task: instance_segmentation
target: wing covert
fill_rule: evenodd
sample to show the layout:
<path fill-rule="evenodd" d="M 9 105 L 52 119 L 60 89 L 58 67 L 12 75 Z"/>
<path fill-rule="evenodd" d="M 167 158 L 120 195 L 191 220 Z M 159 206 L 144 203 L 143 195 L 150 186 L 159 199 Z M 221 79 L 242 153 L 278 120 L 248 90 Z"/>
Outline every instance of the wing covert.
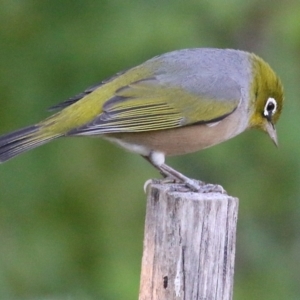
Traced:
<path fill-rule="evenodd" d="M 72 130 L 67 134 L 74 135 L 95 135 L 120 132 L 140 132 L 156 130 L 162 130 L 196 124 L 202 124 L 215 122 L 221 120 L 232 113 L 237 107 L 241 98 L 240 90 L 236 83 L 227 78 L 226 84 L 220 79 L 211 80 L 205 90 L 199 83 L 199 88 L 191 91 L 183 86 L 174 86 L 166 81 L 165 82 L 154 76 L 153 77 L 140 80 L 120 88 L 115 91 L 115 95 L 105 102 L 102 109 L 102 113 L 92 121 L 78 128 Z M 224 96 L 219 95 L 219 89 L 216 97 L 213 92 L 217 89 L 219 84 L 224 91 Z M 225 91 L 229 89 L 229 93 Z"/>

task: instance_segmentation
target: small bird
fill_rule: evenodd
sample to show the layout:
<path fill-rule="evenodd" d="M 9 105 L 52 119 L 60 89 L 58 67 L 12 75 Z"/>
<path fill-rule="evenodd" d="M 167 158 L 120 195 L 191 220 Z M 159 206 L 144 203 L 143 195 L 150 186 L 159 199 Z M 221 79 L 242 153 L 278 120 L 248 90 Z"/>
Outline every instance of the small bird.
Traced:
<path fill-rule="evenodd" d="M 153 58 L 137 66 L 116 75 L 53 107 L 61 110 L 46 119 L 36 124 L 13 132 L 0 137 L 0 163 L 26 151 L 60 137 L 77 136 L 99 136 L 147 159 L 165 177 L 182 182 L 193 190 L 199 190 L 199 186 L 191 179 L 165 164 L 165 156 L 180 155 L 204 149 L 227 140 L 250 128 L 257 128 L 267 133 L 277 146 L 277 136 L 275 125 L 281 114 L 283 103 L 283 89 L 280 79 L 266 62 L 254 54 L 239 50 L 206 48 L 195 48 L 173 51 Z"/>

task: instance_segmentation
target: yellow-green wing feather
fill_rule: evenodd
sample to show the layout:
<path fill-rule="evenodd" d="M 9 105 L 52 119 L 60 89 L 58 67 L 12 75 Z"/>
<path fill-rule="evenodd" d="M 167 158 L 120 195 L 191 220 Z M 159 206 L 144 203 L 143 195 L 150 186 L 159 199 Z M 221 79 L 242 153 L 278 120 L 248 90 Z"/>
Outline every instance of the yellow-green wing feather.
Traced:
<path fill-rule="evenodd" d="M 83 126 L 72 130 L 68 133 L 77 135 L 86 134 L 101 134 L 119 132 L 139 132 L 169 129 L 198 123 L 208 123 L 217 121 L 222 119 L 234 111 L 240 102 L 240 96 L 233 99 L 214 99 L 212 95 L 198 94 L 194 92 L 190 92 L 186 89 L 166 84 L 161 84 L 157 78 L 153 77 L 139 80 L 116 90 L 114 96 L 112 97 L 103 104 L 102 111 L 97 117 Z"/>

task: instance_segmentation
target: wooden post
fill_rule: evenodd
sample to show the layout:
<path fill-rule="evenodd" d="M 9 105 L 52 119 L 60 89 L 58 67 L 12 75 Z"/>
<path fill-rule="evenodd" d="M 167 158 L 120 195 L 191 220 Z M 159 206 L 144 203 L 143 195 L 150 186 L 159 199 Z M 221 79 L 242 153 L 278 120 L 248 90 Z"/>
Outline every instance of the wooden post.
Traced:
<path fill-rule="evenodd" d="M 139 300 L 171 300 L 175 299 L 194 300 L 232 300 L 237 213 L 238 209 L 238 199 L 221 193 L 207 193 L 177 192 L 178 185 L 154 183 L 150 185 L 148 192 L 143 254 Z"/>

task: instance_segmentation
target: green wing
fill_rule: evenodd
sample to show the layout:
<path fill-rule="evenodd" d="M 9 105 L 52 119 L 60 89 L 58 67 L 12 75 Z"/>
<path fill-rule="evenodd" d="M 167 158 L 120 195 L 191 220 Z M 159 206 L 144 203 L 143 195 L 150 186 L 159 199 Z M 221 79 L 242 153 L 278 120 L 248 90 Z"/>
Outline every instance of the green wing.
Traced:
<path fill-rule="evenodd" d="M 175 87 L 166 82 L 162 83 L 155 77 L 137 81 L 116 90 L 113 96 L 103 104 L 102 113 L 100 114 L 90 122 L 78 128 L 69 131 L 67 135 L 92 135 L 122 132 L 142 132 L 156 130 L 163 130 L 195 124 L 203 124 L 215 122 L 221 120 L 232 113 L 237 107 L 241 99 L 240 90 L 236 83 L 227 78 L 225 84 L 223 79 L 210 81 L 208 87 L 204 88 L 198 87 L 190 89 L 183 86 L 179 87 Z M 224 91 L 224 95 L 220 96 L 220 92 Z"/>

